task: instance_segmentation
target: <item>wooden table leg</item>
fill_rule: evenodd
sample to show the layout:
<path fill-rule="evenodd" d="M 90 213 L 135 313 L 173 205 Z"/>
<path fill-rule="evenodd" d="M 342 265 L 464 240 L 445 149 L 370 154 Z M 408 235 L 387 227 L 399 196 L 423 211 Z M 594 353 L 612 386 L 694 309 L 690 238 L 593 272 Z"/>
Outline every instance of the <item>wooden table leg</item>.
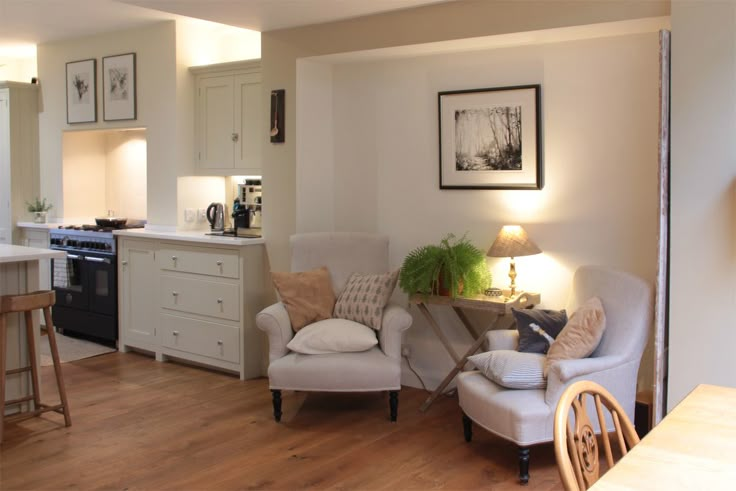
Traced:
<path fill-rule="evenodd" d="M 489 323 L 483 332 L 478 336 L 465 354 L 457 361 L 455 366 L 448 374 L 422 405 L 419 410 L 424 413 L 438 396 L 443 392 L 446 387 L 462 369 L 467 362 L 467 358 L 475 353 L 483 343 L 486 333 L 498 325 L 503 316 L 498 316 L 495 320 Z M 459 317 L 468 330 L 472 329 L 467 317 L 464 314 Z"/>
<path fill-rule="evenodd" d="M 428 322 L 448 352 L 456 363 L 460 360 L 460 358 L 443 332 L 433 317 L 431 313 L 427 307 L 424 303 L 417 304 L 420 311 L 425 317 Z"/>

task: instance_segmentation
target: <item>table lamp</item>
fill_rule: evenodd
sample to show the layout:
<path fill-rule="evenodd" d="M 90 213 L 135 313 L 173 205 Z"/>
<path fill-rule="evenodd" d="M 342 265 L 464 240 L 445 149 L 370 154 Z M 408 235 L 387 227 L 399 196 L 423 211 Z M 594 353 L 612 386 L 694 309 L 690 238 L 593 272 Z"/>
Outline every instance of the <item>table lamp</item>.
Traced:
<path fill-rule="evenodd" d="M 510 264 L 509 277 L 511 278 L 510 291 L 510 296 L 514 296 L 516 289 L 515 279 L 517 275 L 515 269 L 515 257 L 538 254 L 542 252 L 536 244 L 530 240 L 525 230 L 520 225 L 504 225 L 491 246 L 487 252 L 487 256 L 492 257 L 510 257 Z"/>

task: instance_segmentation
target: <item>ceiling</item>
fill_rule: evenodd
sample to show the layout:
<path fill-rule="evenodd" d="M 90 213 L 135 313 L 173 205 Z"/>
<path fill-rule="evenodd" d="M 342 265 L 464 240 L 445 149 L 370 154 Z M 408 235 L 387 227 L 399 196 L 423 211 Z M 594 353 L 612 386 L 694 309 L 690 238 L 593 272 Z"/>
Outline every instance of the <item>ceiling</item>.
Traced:
<path fill-rule="evenodd" d="M 8 56 L 3 49 L 11 45 L 31 45 L 96 34 L 107 31 L 127 29 L 167 19 L 174 19 L 177 14 L 231 25 L 263 32 L 276 29 L 326 22 L 440 2 L 448 0 L 0 0 L 0 57 Z"/>

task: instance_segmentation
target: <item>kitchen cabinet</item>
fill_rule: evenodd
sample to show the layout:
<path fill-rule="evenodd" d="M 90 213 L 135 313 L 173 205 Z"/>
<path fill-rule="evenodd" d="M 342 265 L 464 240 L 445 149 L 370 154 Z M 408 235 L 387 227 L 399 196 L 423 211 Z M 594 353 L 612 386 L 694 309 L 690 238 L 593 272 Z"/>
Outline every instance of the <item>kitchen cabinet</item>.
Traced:
<path fill-rule="evenodd" d="M 15 225 L 26 213 L 26 202 L 39 195 L 40 182 L 39 173 L 38 132 L 38 85 L 13 82 L 0 82 L 0 243 L 13 244 L 21 244 L 21 234 Z"/>
<path fill-rule="evenodd" d="M 133 346 L 150 351 L 155 353 L 159 344 L 157 336 L 158 313 L 157 294 L 158 275 L 156 269 L 155 256 L 158 245 L 155 241 L 124 238 L 119 240 L 118 275 L 119 306 L 118 307 L 119 347 L 121 351 L 126 351 L 128 346 Z"/>
<path fill-rule="evenodd" d="M 261 141 L 265 136 L 267 121 L 263 119 L 260 60 L 236 62 L 190 68 L 195 77 L 195 159 L 197 174 L 204 175 L 261 175 Z"/>
<path fill-rule="evenodd" d="M 49 229 L 22 228 L 21 238 L 22 236 L 21 244 L 27 247 L 31 247 L 44 249 L 48 249 L 50 245 L 49 238 Z M 41 260 L 39 263 L 39 281 L 40 289 L 45 290 L 51 289 L 50 272 L 50 260 Z M 41 324 L 45 324 L 43 320 Z"/>
<path fill-rule="evenodd" d="M 262 244 L 242 246 L 212 245 L 194 245 L 186 240 L 142 239 L 121 236 L 120 287 L 121 302 L 120 323 L 120 350 L 139 349 L 154 353 L 159 361 L 183 360 L 238 373 L 241 379 L 263 376 L 265 340 L 254 324 L 255 315 L 265 305 L 264 292 L 264 253 Z"/>

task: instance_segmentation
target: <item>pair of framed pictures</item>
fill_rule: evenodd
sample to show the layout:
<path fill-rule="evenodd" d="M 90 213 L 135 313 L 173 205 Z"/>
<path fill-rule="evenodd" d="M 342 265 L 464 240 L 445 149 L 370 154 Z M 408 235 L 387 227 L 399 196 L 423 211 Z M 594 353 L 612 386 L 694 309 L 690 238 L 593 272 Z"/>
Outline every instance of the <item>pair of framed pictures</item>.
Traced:
<path fill-rule="evenodd" d="M 136 53 L 130 53 L 114 56 L 102 57 L 103 99 L 103 121 L 132 120 L 136 119 Z M 97 77 L 96 58 L 66 63 L 67 124 L 97 122 L 97 104 L 96 93 Z"/>

